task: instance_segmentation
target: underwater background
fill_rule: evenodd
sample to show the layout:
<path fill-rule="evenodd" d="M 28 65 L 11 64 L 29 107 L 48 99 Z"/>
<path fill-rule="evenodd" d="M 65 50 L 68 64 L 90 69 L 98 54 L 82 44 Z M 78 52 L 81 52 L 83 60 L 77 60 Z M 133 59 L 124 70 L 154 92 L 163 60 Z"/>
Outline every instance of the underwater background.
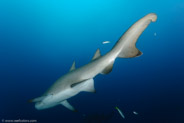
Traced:
<path fill-rule="evenodd" d="M 0 122 L 5 122 L 5 120 L 16 120 L 18 119 L 35 120 L 39 123 L 110 123 L 184 123 L 184 0 L 0 0 Z M 94 78 L 95 83 L 96 93 L 83 92 L 67 100 L 79 111 L 77 113 L 69 110 L 61 105 L 48 109 L 39 111 L 35 109 L 33 103 L 28 103 L 28 100 L 40 96 L 61 76 L 68 72 L 74 60 L 76 61 L 76 68 L 89 63 L 98 47 L 103 55 L 109 51 L 124 32 L 135 22 L 147 14 L 152 12 L 158 14 L 158 21 L 150 24 L 140 37 L 137 43 L 137 47 L 143 52 L 142 56 L 136 58 L 124 59 L 116 59 L 112 72 L 107 75 L 99 75 Z M 126 119 L 122 118 L 115 108 L 117 105 L 124 114 Z M 103 41 L 111 41 L 107 44 L 102 44 Z M 133 114 L 133 111 L 137 111 L 138 115 Z"/>

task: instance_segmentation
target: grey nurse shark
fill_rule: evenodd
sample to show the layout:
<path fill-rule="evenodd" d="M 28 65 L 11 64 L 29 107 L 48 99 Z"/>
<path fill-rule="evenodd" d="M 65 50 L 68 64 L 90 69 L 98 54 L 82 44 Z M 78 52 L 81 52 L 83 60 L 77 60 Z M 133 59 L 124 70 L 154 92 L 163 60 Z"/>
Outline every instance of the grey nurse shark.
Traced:
<path fill-rule="evenodd" d="M 136 47 L 136 43 L 139 37 L 151 22 L 155 22 L 157 19 L 157 15 L 153 13 L 150 13 L 139 20 L 128 29 L 124 34 L 117 42 L 113 48 L 106 54 L 102 56 L 101 57 L 100 50 L 98 49 L 93 57 L 91 62 L 81 67 L 76 69 L 75 66 L 75 61 L 71 67 L 69 72 L 61 77 L 41 96 L 37 98 L 30 100 L 30 102 L 35 102 L 35 108 L 39 110 L 50 108 L 60 104 L 73 111 L 75 111 L 74 107 L 69 104 L 67 100 L 82 91 L 91 92 L 95 92 L 94 85 L 94 81 L 93 79 L 96 75 L 101 74 L 107 74 L 111 72 L 113 67 L 114 62 L 116 58 L 131 58 L 139 56 L 142 54 Z"/>

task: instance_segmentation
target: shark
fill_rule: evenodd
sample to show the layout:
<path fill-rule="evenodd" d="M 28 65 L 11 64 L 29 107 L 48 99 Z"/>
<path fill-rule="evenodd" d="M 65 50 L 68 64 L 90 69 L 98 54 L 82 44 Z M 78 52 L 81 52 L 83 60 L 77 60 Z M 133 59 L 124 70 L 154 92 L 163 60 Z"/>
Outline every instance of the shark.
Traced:
<path fill-rule="evenodd" d="M 137 49 L 136 44 L 137 41 L 140 36 L 143 32 L 148 26 L 151 22 L 155 22 L 157 20 L 157 16 L 155 13 L 151 13 L 146 15 L 133 24 L 120 38 L 112 48 L 109 52 L 102 56 L 99 49 L 97 49 L 91 61 L 87 64 L 81 67 L 77 68 L 75 66 L 75 60 L 73 63 L 68 73 L 67 73 L 59 78 L 42 96 L 35 98 L 29 101 L 35 103 L 35 107 L 37 110 L 41 110 L 50 108 L 54 107 L 58 105 L 62 105 L 68 109 L 73 111 L 77 111 L 76 110 L 67 100 L 83 91 L 88 92 L 95 92 L 94 83 L 94 77 L 99 74 L 107 74 L 111 72 L 116 58 L 132 58 L 137 57 L 142 55 L 141 51 Z"/>

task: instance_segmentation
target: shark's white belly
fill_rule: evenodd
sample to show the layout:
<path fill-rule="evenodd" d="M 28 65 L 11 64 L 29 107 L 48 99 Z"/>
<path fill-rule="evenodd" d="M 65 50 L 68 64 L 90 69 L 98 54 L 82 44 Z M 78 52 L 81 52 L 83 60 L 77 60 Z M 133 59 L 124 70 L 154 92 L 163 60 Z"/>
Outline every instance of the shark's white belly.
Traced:
<path fill-rule="evenodd" d="M 92 79 L 90 79 L 85 81 L 81 83 L 80 83 L 73 87 L 68 88 L 56 94 L 53 94 L 49 95 L 46 97 L 40 102 L 36 103 L 35 108 L 36 106 L 36 109 L 40 110 L 50 108 L 60 104 L 62 104 L 62 102 L 78 94 L 79 92 L 84 91 L 92 91 L 90 92 L 94 91 L 94 80 Z"/>

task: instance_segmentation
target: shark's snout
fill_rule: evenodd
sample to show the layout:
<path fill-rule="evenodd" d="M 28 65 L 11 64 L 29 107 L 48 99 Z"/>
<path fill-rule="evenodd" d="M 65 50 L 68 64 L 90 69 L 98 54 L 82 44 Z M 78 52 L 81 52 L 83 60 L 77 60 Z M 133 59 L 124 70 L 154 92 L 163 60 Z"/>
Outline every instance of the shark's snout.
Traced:
<path fill-rule="evenodd" d="M 42 102 L 38 102 L 35 104 L 35 108 L 38 110 L 40 110 L 45 109 L 45 104 Z"/>
<path fill-rule="evenodd" d="M 54 101 L 53 96 L 54 95 L 49 95 L 47 96 L 43 99 L 35 103 L 35 107 L 37 110 L 41 110 L 49 108 L 54 106 L 58 104 L 59 103 L 55 103 L 55 101 L 53 104 L 53 99 Z"/>

